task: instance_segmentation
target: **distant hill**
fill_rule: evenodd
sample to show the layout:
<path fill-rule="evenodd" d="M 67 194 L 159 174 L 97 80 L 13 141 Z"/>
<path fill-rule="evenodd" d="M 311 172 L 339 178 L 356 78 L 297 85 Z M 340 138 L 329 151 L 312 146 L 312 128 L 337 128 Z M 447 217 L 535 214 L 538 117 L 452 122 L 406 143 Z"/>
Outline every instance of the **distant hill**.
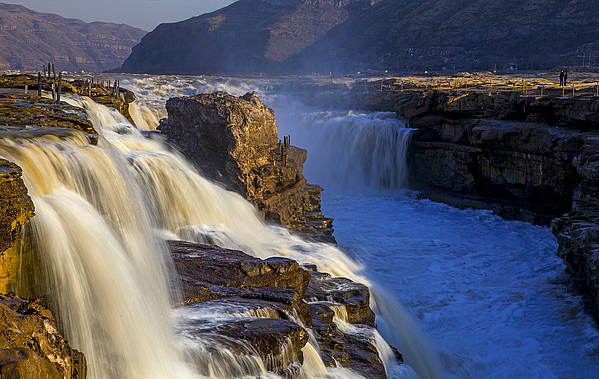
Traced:
<path fill-rule="evenodd" d="M 143 38 L 122 67 L 122 71 L 152 73 L 246 73 L 349 72 L 369 69 L 384 70 L 484 70 L 517 67 L 521 69 L 547 68 L 556 66 L 590 64 L 599 66 L 599 0 L 315 0 L 240 0 L 226 8 L 181 22 L 161 25 Z"/>
<path fill-rule="evenodd" d="M 160 25 L 143 39 L 123 65 L 122 70 L 128 72 L 159 73 L 241 73 L 270 72 L 283 70 L 282 64 L 326 35 L 330 30 L 371 7 L 371 0 L 241 0 L 218 11 L 180 22 Z"/>
<path fill-rule="evenodd" d="M 560 65 L 575 65 L 590 64 L 599 65 L 599 0 L 384 0 L 331 31 L 327 35 L 294 59 L 296 67 L 314 69 L 315 64 L 319 70 L 356 70 L 370 68 L 404 70 L 440 70 L 444 67 L 448 70 L 455 68 L 462 70 L 491 70 L 496 64 L 499 69 L 516 64 L 521 69 L 551 68 Z"/>
<path fill-rule="evenodd" d="M 125 25 L 95 22 L 89 23 L 73 19 L 68 19 L 55 15 L 35 12 L 19 5 L 5 4 L 0 3 L 0 69 L 41 70 L 42 65 L 51 62 L 55 63 L 57 69 L 73 71 L 104 71 L 115 68 L 120 67 L 131 52 L 131 48 L 140 41 L 147 32 Z"/>

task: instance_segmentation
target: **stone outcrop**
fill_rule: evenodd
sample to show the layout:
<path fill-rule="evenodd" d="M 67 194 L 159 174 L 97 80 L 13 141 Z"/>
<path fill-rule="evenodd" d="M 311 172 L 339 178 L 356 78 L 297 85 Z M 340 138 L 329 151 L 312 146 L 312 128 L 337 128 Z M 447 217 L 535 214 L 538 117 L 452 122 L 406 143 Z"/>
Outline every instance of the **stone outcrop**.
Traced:
<path fill-rule="evenodd" d="M 37 301 L 28 301 L 12 296 L 0 294 L 0 375 L 4 378 L 13 378 L 84 379 L 86 375 L 86 362 L 83 354 L 71 348 L 58 331 L 52 313 Z"/>
<path fill-rule="evenodd" d="M 31 252 L 22 252 L 22 227 L 34 214 L 34 207 L 23 181 L 21 168 L 6 160 L 0 159 L 0 293 L 16 292 L 23 296 L 31 296 L 34 291 L 30 284 L 34 283 L 33 261 L 35 258 Z"/>
<path fill-rule="evenodd" d="M 372 338 L 375 316 L 369 307 L 369 289 L 364 285 L 342 278 L 332 278 L 327 274 L 317 272 L 314 266 L 300 267 L 296 261 L 283 258 L 258 259 L 238 251 L 188 242 L 170 241 L 169 245 L 180 280 L 183 306 L 193 307 L 192 313 L 219 309 L 221 314 L 229 314 L 246 317 L 242 319 L 232 318 L 208 324 L 196 323 L 184 327 L 190 333 L 208 337 L 240 353 L 247 352 L 245 342 L 254 348 L 267 362 L 268 370 L 291 377 L 297 377 L 296 367 L 303 361 L 302 349 L 308 340 L 305 328 L 310 327 L 315 334 L 325 364 L 333 368 L 337 364 L 351 368 L 368 378 L 385 378 L 386 374 Z M 355 330 L 342 330 L 336 325 L 339 320 L 353 325 Z M 282 350 L 287 352 L 285 356 L 281 356 Z"/>
<path fill-rule="evenodd" d="M 570 210 L 575 187 L 579 177 L 573 162 L 584 141 L 581 133 L 568 129 L 536 124 L 478 119 L 454 119 L 431 115 L 413 118 L 410 125 L 417 129 L 412 136 L 408 159 L 410 186 L 424 192 L 428 197 L 460 206 L 492 209 L 498 214 L 506 218 L 526 220 L 532 223 L 548 225 L 552 219 Z"/>
<path fill-rule="evenodd" d="M 572 211 L 552 221 L 552 230 L 559 243 L 558 254 L 564 261 L 569 271 L 573 276 L 576 282 L 589 296 L 589 304 L 594 313 L 595 317 L 599 318 L 599 168 L 599 133 L 595 133 L 585 138 L 585 143 L 581 149 L 581 154 L 576 157 L 575 164 L 580 179 L 574 192 Z"/>
<path fill-rule="evenodd" d="M 0 70 L 12 69 L 41 71 L 43 65 L 49 62 L 55 63 L 56 69 L 74 71 L 103 72 L 120 66 L 131 52 L 131 48 L 140 41 L 146 32 L 142 30 L 125 25 L 95 22 L 89 23 L 73 19 L 67 19 L 53 14 L 39 13 L 16 4 L 0 4 Z"/>
<path fill-rule="evenodd" d="M 264 105 L 256 93 L 250 93 L 238 98 L 222 92 L 169 99 L 167 103 L 168 118 L 157 128 L 209 178 L 221 183 L 228 189 L 239 193 L 253 203 L 267 221 L 278 223 L 298 233 L 324 241 L 334 241 L 332 235 L 332 220 L 323 216 L 320 207 L 321 188 L 307 183 L 302 173 L 302 168 L 307 156 L 306 151 L 278 141 L 277 128 L 273 111 Z"/>

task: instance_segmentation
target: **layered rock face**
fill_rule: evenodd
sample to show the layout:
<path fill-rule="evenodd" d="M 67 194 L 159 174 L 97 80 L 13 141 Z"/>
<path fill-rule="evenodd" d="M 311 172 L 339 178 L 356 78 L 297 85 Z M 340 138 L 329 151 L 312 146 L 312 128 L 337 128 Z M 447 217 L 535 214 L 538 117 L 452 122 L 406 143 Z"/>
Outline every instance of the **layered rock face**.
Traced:
<path fill-rule="evenodd" d="M 582 136 L 569 130 L 525 123 L 474 119 L 450 119 L 439 116 L 426 116 L 413 119 L 410 126 L 417 128 L 412 137 L 409 153 L 410 187 L 424 191 L 432 198 L 449 201 L 458 205 L 492 209 L 505 218 L 525 220 L 533 223 L 547 225 L 554 218 L 570 210 L 578 175 L 572 161 L 583 143 Z"/>
<path fill-rule="evenodd" d="M 100 72 L 119 67 L 131 52 L 131 48 L 138 43 L 146 32 L 129 26 L 97 22 L 89 23 L 72 19 L 66 19 L 56 15 L 35 12 L 21 6 L 12 4 L 0 4 L 0 70 L 15 69 L 40 71 L 45 63 L 54 62 L 58 70 Z"/>
<path fill-rule="evenodd" d="M 367 287 L 343 278 L 331 278 L 328 274 L 317 272 L 315 267 L 302 267 L 295 261 L 284 258 L 257 259 L 239 251 L 224 249 L 218 247 L 178 241 L 170 241 L 169 245 L 180 280 L 182 296 L 181 303 L 195 312 L 217 308 L 221 310 L 221 315 L 231 314 L 236 316 L 207 326 L 200 321 L 186 326 L 189 333 L 214 340 L 241 354 L 247 353 L 244 344 L 254 347 L 267 364 L 267 370 L 289 377 L 296 377 L 298 365 L 304 361 L 302 349 L 308 342 L 307 326 L 313 329 L 320 348 L 323 360 L 327 366 L 336 367 L 337 363 L 353 369 L 367 378 L 386 378 L 385 370 L 374 344 L 373 329 L 375 317 L 369 306 L 369 291 Z M 339 321 L 349 323 L 352 327 L 340 329 Z M 238 319 L 239 314 L 246 318 Z"/>
<path fill-rule="evenodd" d="M 325 241 L 332 241 L 332 220 L 323 216 L 320 207 L 321 187 L 308 184 L 302 174 L 302 168 L 307 156 L 305 151 L 286 144 L 278 144 L 277 129 L 273 111 L 264 105 L 256 93 L 249 93 L 239 98 L 221 92 L 217 93 L 169 99 L 167 103 L 168 119 L 157 128 L 208 177 L 221 183 L 228 189 L 239 193 L 253 203 L 267 221 L 278 223 L 299 233 Z"/>
<path fill-rule="evenodd" d="M 599 254 L 599 133 L 594 133 L 585 139 L 580 155 L 576 157 L 575 164 L 580 179 L 577 184 L 573 198 L 572 211 L 552 221 L 552 230 L 559 243 L 558 254 L 564 261 L 580 287 L 586 289 L 590 297 L 589 305 L 593 308 L 595 316 L 599 318 L 599 262 L 597 258 Z"/>
<path fill-rule="evenodd" d="M 79 379 L 86 379 L 86 361 L 82 353 L 70 347 L 57 330 L 56 324 L 50 311 L 44 307 L 37 301 L 27 301 L 13 296 L 0 294 L 0 375 L 4 378 L 37 378 L 60 379 L 66 378 Z"/>

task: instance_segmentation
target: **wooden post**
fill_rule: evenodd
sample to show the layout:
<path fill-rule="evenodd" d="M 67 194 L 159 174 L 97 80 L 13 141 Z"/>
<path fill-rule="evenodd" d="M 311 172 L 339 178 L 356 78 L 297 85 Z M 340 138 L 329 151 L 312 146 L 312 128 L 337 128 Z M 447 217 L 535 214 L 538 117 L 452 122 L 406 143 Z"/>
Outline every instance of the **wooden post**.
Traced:
<path fill-rule="evenodd" d="M 28 85 L 27 84 L 25 85 L 24 94 L 27 95 L 28 93 Z"/>
<path fill-rule="evenodd" d="M 575 94 L 575 88 L 573 83 L 572 85 L 572 95 L 574 98 Z"/>
<path fill-rule="evenodd" d="M 62 74 L 63 73 L 59 72 L 58 83 L 58 88 L 56 104 L 60 104 L 61 95 L 62 83 Z"/>
<path fill-rule="evenodd" d="M 54 63 L 52 63 L 52 68 L 53 78 L 56 82 L 56 76 L 55 67 Z"/>
<path fill-rule="evenodd" d="M 91 99 L 92 95 L 92 83 L 93 79 L 89 81 L 88 82 L 88 95 Z"/>
<path fill-rule="evenodd" d="M 55 101 L 56 101 L 56 96 L 55 83 L 53 83 L 51 84 L 52 96 L 52 100 Z"/>
<path fill-rule="evenodd" d="M 52 63 L 48 63 L 47 69 L 48 77 L 47 75 L 48 80 L 50 80 L 51 64 Z"/>
<path fill-rule="evenodd" d="M 38 72 L 38 97 L 41 97 L 42 95 L 42 85 L 41 72 Z"/>

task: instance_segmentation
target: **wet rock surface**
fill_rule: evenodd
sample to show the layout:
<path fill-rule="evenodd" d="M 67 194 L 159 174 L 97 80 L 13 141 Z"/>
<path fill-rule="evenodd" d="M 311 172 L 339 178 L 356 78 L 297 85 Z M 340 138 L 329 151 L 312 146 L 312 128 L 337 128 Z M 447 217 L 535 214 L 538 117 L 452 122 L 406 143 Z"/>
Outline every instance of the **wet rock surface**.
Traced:
<path fill-rule="evenodd" d="M 302 173 L 302 168 L 307 156 L 306 151 L 278 141 L 274 112 L 263 104 L 257 94 L 249 93 L 238 98 L 222 92 L 169 99 L 167 103 L 168 119 L 157 128 L 200 169 L 206 176 L 223 184 L 230 190 L 236 191 L 252 202 L 267 221 L 278 223 L 299 233 L 323 241 L 333 242 L 332 219 L 323 216 L 319 205 L 322 188 L 307 183 Z"/>
<path fill-rule="evenodd" d="M 0 294 L 0 373 L 3 378 L 73 378 L 82 379 L 86 377 L 86 363 L 83 354 L 70 347 L 67 341 L 58 332 L 54 319 L 50 311 L 44 307 L 37 301 L 26 301 L 14 296 Z"/>
<path fill-rule="evenodd" d="M 181 241 L 170 241 L 169 245 L 181 282 L 182 302 L 191 314 L 216 314 L 234 317 L 221 320 L 196 320 L 184 326 L 188 333 L 209 337 L 234 351 L 247 352 L 248 345 L 266 360 L 270 371 L 282 373 L 289 377 L 296 377 L 298 364 L 302 362 L 302 349 L 308 341 L 306 327 L 312 328 L 321 350 L 323 360 L 327 366 L 334 367 L 338 364 L 355 370 L 368 378 L 385 378 L 386 374 L 372 338 L 375 316 L 369 307 L 370 292 L 366 286 L 343 278 L 332 278 L 327 274 L 317 272 L 315 267 L 303 268 L 294 261 L 282 258 L 257 259 L 239 251 Z M 340 330 L 336 322 L 355 324 L 356 329 L 366 331 L 361 337 Z M 281 356 L 281 346 L 288 344 L 285 357 Z M 338 315 L 336 319 L 334 308 Z"/>
<path fill-rule="evenodd" d="M 70 93 L 89 97 L 97 103 L 116 109 L 128 119 L 133 125 L 134 123 L 129 112 L 129 104 L 135 100 L 135 96 L 133 92 L 123 88 L 118 87 L 118 97 L 117 94 L 115 81 L 96 81 L 91 83 L 89 78 L 81 79 L 82 78 L 63 77 L 61 84 L 61 89 L 62 93 Z M 40 100 L 36 97 L 39 86 L 37 75 L 23 74 L 0 75 L 0 89 L 24 90 L 28 87 L 28 93 L 13 91 L 9 93 L 14 98 L 34 100 L 48 104 L 54 103 L 47 99 Z M 53 77 L 49 78 L 42 76 L 41 81 L 42 90 L 51 93 L 53 83 L 55 88 L 58 88 L 58 80 Z M 66 105 L 61 103 L 60 109 L 65 110 L 76 110 L 77 108 L 71 107 L 70 109 Z M 87 121 L 86 113 L 79 110 L 82 114 L 81 118 Z"/>
<path fill-rule="evenodd" d="M 87 117 L 84 110 L 76 107 L 71 106 L 65 103 L 55 104 L 52 100 L 19 94 L 12 92 L 0 92 L 0 121 L 2 125 L 11 126 L 36 127 L 48 127 L 69 128 L 79 130 L 89 134 L 97 134 Z"/>

